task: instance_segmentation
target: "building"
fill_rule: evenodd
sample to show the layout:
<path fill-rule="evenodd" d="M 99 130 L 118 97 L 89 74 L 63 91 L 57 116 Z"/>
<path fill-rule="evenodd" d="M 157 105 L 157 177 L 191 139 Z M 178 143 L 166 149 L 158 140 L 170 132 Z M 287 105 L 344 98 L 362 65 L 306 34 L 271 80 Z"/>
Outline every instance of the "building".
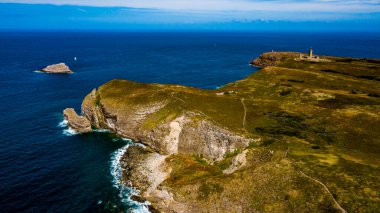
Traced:
<path fill-rule="evenodd" d="M 310 48 L 309 53 L 308 55 L 303 55 L 305 54 L 300 53 L 299 59 L 302 60 L 318 61 L 320 60 L 320 57 L 313 54 L 313 50 L 314 49 Z"/>

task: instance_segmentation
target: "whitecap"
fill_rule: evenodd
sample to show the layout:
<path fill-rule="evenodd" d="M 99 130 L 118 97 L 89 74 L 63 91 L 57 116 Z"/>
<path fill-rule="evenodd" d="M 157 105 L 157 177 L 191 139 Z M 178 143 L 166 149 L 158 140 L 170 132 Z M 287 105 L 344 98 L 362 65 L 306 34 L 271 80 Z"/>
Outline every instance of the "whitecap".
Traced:
<path fill-rule="evenodd" d="M 45 73 L 39 70 L 35 70 L 35 71 L 32 72 L 39 73 Z"/>
<path fill-rule="evenodd" d="M 66 135 L 67 136 L 71 136 L 79 134 L 79 133 L 75 131 L 75 130 L 68 126 L 68 122 L 65 118 L 64 120 L 60 122 L 57 126 L 57 127 L 62 128 L 66 128 L 62 130 L 62 134 Z"/>
<path fill-rule="evenodd" d="M 77 132 L 73 129 L 69 127 L 70 128 L 64 129 L 62 133 L 67 136 L 71 136 L 79 134 L 78 132 Z"/>
<path fill-rule="evenodd" d="M 127 138 L 120 138 L 121 140 L 128 143 L 132 145 L 135 145 L 135 143 L 133 143 L 131 139 Z"/>
<path fill-rule="evenodd" d="M 68 126 L 68 121 L 65 119 L 59 123 L 58 126 L 59 127 L 63 128 Z"/>
<path fill-rule="evenodd" d="M 131 199 L 131 195 L 139 195 L 139 191 L 131 187 L 127 187 L 127 182 L 123 178 L 123 169 L 121 166 L 121 160 L 124 155 L 130 146 L 134 145 L 130 139 L 122 138 L 122 140 L 127 142 L 127 144 L 116 151 L 112 154 L 111 161 L 111 174 L 113 178 L 113 185 L 119 192 L 119 196 L 122 202 L 128 207 L 131 212 L 141 213 L 145 213 L 149 212 L 148 207 L 151 204 L 147 201 L 143 203 L 140 203 Z"/>
<path fill-rule="evenodd" d="M 93 132 L 104 133 L 110 133 L 110 130 L 106 129 L 94 129 Z"/>

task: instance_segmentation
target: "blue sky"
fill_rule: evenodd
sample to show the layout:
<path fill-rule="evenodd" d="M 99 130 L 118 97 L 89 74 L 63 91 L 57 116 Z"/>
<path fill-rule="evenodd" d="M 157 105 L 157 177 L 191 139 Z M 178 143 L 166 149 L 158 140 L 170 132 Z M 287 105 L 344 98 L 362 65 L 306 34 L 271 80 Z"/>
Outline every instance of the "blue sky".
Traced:
<path fill-rule="evenodd" d="M 174 29 L 194 30 L 199 29 L 214 30 L 308 30 L 313 31 L 324 30 L 347 31 L 380 31 L 380 0 L 309 0 L 303 1 L 295 0 L 165 0 L 0 0 L 0 29 L 44 29 L 63 30 L 67 29 L 78 30 L 143 30 L 155 29 L 159 30 Z"/>

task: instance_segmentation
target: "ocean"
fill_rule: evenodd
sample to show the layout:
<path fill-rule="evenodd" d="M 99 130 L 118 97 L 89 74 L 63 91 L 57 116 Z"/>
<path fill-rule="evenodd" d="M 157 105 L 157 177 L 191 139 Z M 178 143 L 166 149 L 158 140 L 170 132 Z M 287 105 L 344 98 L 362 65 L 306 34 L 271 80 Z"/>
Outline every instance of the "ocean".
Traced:
<path fill-rule="evenodd" d="M 0 37 L 0 212 L 98 212 L 139 211 L 144 209 L 131 201 L 127 195 L 134 192 L 133 189 L 122 187 L 118 179 L 120 172 L 118 165 L 118 159 L 125 149 L 132 143 L 128 140 L 119 138 L 111 133 L 101 132 L 79 135 L 71 134 L 63 123 L 62 110 L 68 107 L 74 107 L 79 113 L 82 100 L 92 89 L 115 78 L 151 83 L 173 83 L 208 89 L 213 89 L 246 77 L 258 69 L 248 65 L 250 61 L 264 52 L 273 51 L 307 51 L 312 46 L 315 54 L 367 58 L 379 58 L 380 34 L 362 33 L 343 33 L 259 32 L 104 32 L 9 32 L 1 31 Z M 70 75 L 58 75 L 33 72 L 48 65 L 61 62 L 67 63 L 75 73 Z"/>

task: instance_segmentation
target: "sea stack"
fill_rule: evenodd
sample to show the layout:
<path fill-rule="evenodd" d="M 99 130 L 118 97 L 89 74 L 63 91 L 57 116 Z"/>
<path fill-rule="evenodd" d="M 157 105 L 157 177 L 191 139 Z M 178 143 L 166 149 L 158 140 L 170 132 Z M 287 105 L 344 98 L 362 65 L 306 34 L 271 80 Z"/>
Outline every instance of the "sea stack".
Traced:
<path fill-rule="evenodd" d="M 50 65 L 42 69 L 41 70 L 41 71 L 46 73 L 61 74 L 70 74 L 74 72 L 64 63 L 58 63 L 60 64 L 56 64 Z"/>

